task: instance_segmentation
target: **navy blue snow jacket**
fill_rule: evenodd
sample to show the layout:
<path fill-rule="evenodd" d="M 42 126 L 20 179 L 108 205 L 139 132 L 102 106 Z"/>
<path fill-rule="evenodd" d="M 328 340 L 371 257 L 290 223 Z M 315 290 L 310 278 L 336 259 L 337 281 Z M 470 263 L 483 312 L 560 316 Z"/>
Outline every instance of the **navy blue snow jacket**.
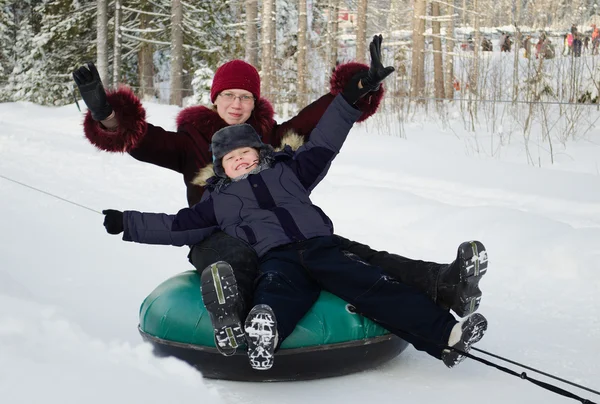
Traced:
<path fill-rule="evenodd" d="M 309 140 L 294 153 L 288 146 L 281 152 L 274 153 L 272 166 L 237 182 L 232 182 L 223 187 L 215 187 L 217 179 L 212 177 L 201 202 L 189 208 L 182 209 L 175 215 L 124 211 L 124 231 L 123 240 L 149 244 L 175 245 L 180 246 L 197 244 L 216 230 L 220 229 L 232 236 L 241 239 L 253 247 L 259 256 L 278 246 L 319 236 L 333 235 L 333 224 L 321 209 L 312 203 L 309 197 L 311 192 L 326 174 L 332 161 L 339 152 L 353 124 L 362 114 L 350 104 L 339 94 L 330 105 L 310 135 Z"/>

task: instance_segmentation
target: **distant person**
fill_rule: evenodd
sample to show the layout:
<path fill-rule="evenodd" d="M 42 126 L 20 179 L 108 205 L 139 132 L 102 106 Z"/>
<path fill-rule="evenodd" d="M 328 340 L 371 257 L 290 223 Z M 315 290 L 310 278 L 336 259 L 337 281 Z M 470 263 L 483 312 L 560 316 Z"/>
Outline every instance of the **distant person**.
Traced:
<path fill-rule="evenodd" d="M 493 45 L 490 39 L 485 37 L 482 40 L 482 51 L 487 52 L 492 52 L 493 50 Z"/>
<path fill-rule="evenodd" d="M 507 33 L 503 38 L 502 42 L 501 43 L 501 52 L 511 52 L 512 41 L 509 35 Z"/>
<path fill-rule="evenodd" d="M 581 57 L 582 51 L 582 44 L 581 35 L 577 32 L 574 36 L 572 46 L 573 52 L 573 56 L 576 57 Z"/>

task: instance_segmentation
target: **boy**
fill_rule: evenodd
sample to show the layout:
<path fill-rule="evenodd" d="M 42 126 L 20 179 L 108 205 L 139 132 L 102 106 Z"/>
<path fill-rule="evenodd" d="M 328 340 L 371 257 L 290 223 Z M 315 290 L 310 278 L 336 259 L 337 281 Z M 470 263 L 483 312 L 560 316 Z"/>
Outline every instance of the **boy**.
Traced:
<path fill-rule="evenodd" d="M 317 299 L 321 290 L 327 290 L 354 306 L 359 313 L 374 320 L 395 334 L 452 367 L 465 358 L 459 351 L 468 351 L 471 345 L 480 340 L 487 327 L 487 320 L 480 314 L 475 313 L 460 323 L 447 311 L 439 307 L 423 293 L 389 277 L 378 266 L 364 270 L 365 264 L 343 254 L 337 238 L 333 236 L 333 223 L 309 198 L 310 193 L 323 178 L 353 125 L 362 113 L 353 107 L 354 102 L 369 91 L 356 94 L 350 89 L 335 98 L 311 134 L 309 141 L 294 152 L 287 148 L 275 154 L 270 146 L 263 144 L 253 128 L 247 124 L 229 126 L 215 133 L 212 140 L 215 176 L 210 180 L 203 201 L 174 215 L 134 212 L 106 211 L 105 227 L 112 234 L 124 233 L 123 240 L 154 244 L 187 245 L 196 243 L 216 228 L 245 241 L 255 249 L 260 261 L 253 308 L 246 318 L 244 333 L 240 325 L 230 322 L 237 307 L 235 280 L 228 265 L 220 261 L 203 272 L 203 298 L 209 312 L 222 320 L 223 328 L 215 331 L 217 343 L 232 347 L 246 343 L 251 367 L 261 370 L 268 369 L 273 365 L 275 351 Z M 479 256 L 471 256 L 476 265 L 458 262 L 461 267 L 461 278 L 480 277 L 487 267 L 478 265 Z M 219 275 L 210 278 L 216 283 L 206 282 L 212 272 Z M 479 242 L 471 242 L 472 247 L 483 247 Z M 358 88 L 364 88 L 364 82 L 358 82 Z"/>

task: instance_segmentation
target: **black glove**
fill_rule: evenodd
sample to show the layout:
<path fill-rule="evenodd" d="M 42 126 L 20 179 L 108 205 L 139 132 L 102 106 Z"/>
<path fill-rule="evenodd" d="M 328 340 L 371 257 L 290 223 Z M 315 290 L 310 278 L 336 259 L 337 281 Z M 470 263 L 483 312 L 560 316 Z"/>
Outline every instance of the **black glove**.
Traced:
<path fill-rule="evenodd" d="M 375 91 L 379 89 L 380 83 L 392 73 L 396 69 L 392 66 L 384 67 L 381 61 L 381 51 L 382 35 L 375 35 L 370 45 L 371 65 L 366 78 L 362 80 L 363 87 L 369 89 L 369 91 Z"/>
<path fill-rule="evenodd" d="M 117 235 L 124 231 L 123 218 L 123 212 L 116 210 L 109 209 L 107 210 L 103 210 L 102 212 L 105 216 L 103 224 L 109 234 Z"/>
<path fill-rule="evenodd" d="M 356 74 L 345 87 L 342 94 L 347 101 L 351 104 L 355 104 L 358 100 L 369 92 L 378 90 L 381 82 L 395 70 L 394 66 L 383 67 L 381 60 L 381 44 L 383 39 L 381 35 L 376 35 L 370 44 L 371 64 L 369 70 L 366 72 L 361 72 Z M 359 81 L 361 82 L 362 88 L 358 86 Z"/>
<path fill-rule="evenodd" d="M 108 103 L 106 99 L 106 94 L 98 72 L 95 66 L 92 62 L 88 62 L 86 66 L 82 66 L 73 72 L 73 78 L 79 89 L 83 100 L 91 112 L 93 119 L 97 121 L 105 120 L 113 111 L 112 107 Z"/>

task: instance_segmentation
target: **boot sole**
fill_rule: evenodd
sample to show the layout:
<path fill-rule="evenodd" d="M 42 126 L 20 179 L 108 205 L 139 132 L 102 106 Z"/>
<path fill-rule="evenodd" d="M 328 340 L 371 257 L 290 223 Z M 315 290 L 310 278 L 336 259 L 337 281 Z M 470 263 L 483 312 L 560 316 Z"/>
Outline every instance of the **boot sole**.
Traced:
<path fill-rule="evenodd" d="M 245 335 L 241 324 L 241 320 L 238 313 L 239 307 L 239 295 L 232 267 L 224 261 L 220 261 L 212 264 L 203 271 L 201 277 L 201 291 L 204 304 L 209 314 L 214 331 L 215 339 L 215 344 L 220 353 L 226 356 L 234 355 L 239 346 L 245 344 Z"/>
<path fill-rule="evenodd" d="M 245 329 L 248 346 L 248 356 L 251 367 L 256 370 L 268 370 L 274 365 L 274 354 L 277 343 L 277 322 L 274 314 L 271 308 L 266 305 L 257 305 L 250 311 L 245 322 Z"/>
<path fill-rule="evenodd" d="M 479 282 L 484 274 L 487 272 L 488 258 L 486 250 L 483 244 L 477 240 L 460 244 L 460 259 L 461 265 L 460 269 L 459 302 L 451 308 L 458 316 L 465 317 L 473 313 L 479 308 L 481 300 L 482 293 L 479 287 Z"/>
<path fill-rule="evenodd" d="M 478 313 L 476 313 L 467 319 L 462 329 L 463 338 L 455 345 L 453 347 L 466 353 L 470 351 L 472 345 L 481 340 L 487 329 L 488 323 L 484 316 Z M 443 361 L 447 367 L 451 368 L 463 361 L 467 357 L 456 351 L 450 349 L 443 357 Z"/>

